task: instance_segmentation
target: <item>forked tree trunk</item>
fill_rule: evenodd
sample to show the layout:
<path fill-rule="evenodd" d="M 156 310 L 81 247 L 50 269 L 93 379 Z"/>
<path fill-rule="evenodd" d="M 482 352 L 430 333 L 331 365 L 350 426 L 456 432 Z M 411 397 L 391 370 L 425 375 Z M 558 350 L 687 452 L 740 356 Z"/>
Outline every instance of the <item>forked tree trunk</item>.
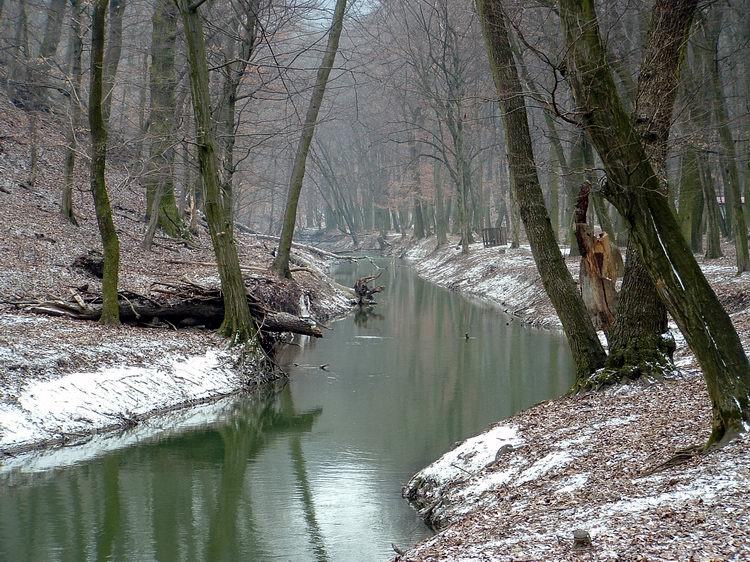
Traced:
<path fill-rule="evenodd" d="M 645 52 L 638 81 L 638 92 L 635 113 L 635 127 L 664 194 L 668 192 L 665 166 L 672 113 L 678 90 L 680 66 L 698 0 L 683 0 L 677 5 L 671 0 L 657 0 L 653 7 Z M 672 369 L 671 357 L 675 347 L 672 338 L 662 336 L 668 329 L 666 308 L 662 304 L 637 247 L 629 241 L 621 297 L 617 310 L 617 319 L 612 333 L 608 366 L 631 378 L 640 375 L 658 375 Z"/>
<path fill-rule="evenodd" d="M 633 239 L 660 297 L 677 323 L 703 370 L 712 404 L 713 422 L 709 445 L 745 431 L 750 421 L 750 365 L 734 326 L 706 279 L 682 235 L 673 212 L 662 190 L 657 176 L 640 141 L 640 135 L 635 131 L 618 95 L 604 54 L 593 0 L 560 0 L 561 18 L 568 48 L 567 77 L 578 105 L 580 118 L 601 157 L 609 181 L 604 194 L 620 211 L 628 222 Z"/>
<path fill-rule="evenodd" d="M 511 184 L 536 264 L 546 291 L 563 325 L 577 368 L 577 385 L 603 365 L 605 353 L 590 320 L 585 306 L 562 256 L 551 227 L 536 169 L 524 99 L 510 44 L 505 14 L 499 0 L 477 0 L 477 8 L 483 28 L 490 64 L 502 111 L 509 165 L 513 180 Z"/>
<path fill-rule="evenodd" d="M 306 115 L 301 137 L 298 145 L 291 176 L 287 201 L 285 209 L 283 226 L 276 257 L 272 266 L 275 273 L 281 277 L 290 278 L 289 261 L 296 221 L 297 209 L 304 178 L 307 157 L 314 133 L 316 123 L 330 73 L 335 60 L 343 24 L 346 0 L 337 0 L 334 11 L 332 24 L 329 34 L 326 50 L 317 74 L 316 81 Z"/>
<path fill-rule="evenodd" d="M 258 330 L 251 317 L 247 304 L 245 287 L 243 281 L 230 218 L 225 213 L 220 191 L 220 183 L 210 99 L 208 67 L 202 21 L 196 5 L 191 5 L 189 0 L 175 0 L 182 17 L 188 56 L 190 80 L 195 120 L 196 138 L 200 169 L 205 193 L 205 212 L 217 262 L 224 302 L 224 319 L 219 331 L 234 343 L 255 342 Z"/>
<path fill-rule="evenodd" d="M 100 323 L 110 325 L 119 324 L 118 288 L 119 266 L 119 241 L 115 228 L 105 178 L 107 142 L 107 128 L 103 113 L 103 74 L 104 64 L 105 18 L 107 7 L 107 0 L 95 0 L 92 19 L 91 70 L 89 102 L 89 118 L 92 146 L 91 169 L 91 185 L 97 220 L 103 247 L 104 267 L 102 282 L 102 297 L 103 303 Z"/>

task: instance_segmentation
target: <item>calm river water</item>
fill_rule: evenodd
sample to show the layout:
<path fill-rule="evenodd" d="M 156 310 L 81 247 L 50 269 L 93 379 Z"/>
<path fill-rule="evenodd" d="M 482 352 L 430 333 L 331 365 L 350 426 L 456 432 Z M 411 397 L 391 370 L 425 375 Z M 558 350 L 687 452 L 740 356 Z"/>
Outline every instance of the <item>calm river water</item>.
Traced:
<path fill-rule="evenodd" d="M 374 314 L 356 314 L 334 323 L 323 339 L 288 348 L 280 357 L 292 380 L 282 391 L 226 400 L 206 408 L 203 417 L 185 430 L 166 432 L 77 460 L 75 448 L 69 449 L 65 466 L 22 468 L 0 479 L 0 560 L 17 561 L 147 560 L 306 561 L 364 562 L 392 557 L 391 543 L 405 547 L 430 534 L 400 494 L 400 487 L 412 474 L 451 448 L 453 443 L 480 432 L 487 425 L 542 400 L 564 393 L 572 381 L 572 363 L 562 335 L 526 328 L 497 311 L 427 283 L 399 262 L 381 261 L 388 266 L 378 283 L 387 287 Z M 334 273 L 340 282 L 351 286 L 356 278 L 372 271 L 370 263 L 340 265 Z"/>

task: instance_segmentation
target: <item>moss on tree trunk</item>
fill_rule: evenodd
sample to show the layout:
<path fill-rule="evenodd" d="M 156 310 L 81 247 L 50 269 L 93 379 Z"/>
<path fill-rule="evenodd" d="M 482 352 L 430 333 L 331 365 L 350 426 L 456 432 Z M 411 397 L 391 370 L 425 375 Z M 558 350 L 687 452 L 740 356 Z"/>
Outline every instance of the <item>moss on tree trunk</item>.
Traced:
<path fill-rule="evenodd" d="M 119 323 L 118 285 L 119 267 L 119 241 L 115 228 L 105 180 L 105 175 L 107 144 L 107 129 L 103 114 L 103 78 L 105 34 L 104 25 L 107 8 L 107 0 L 95 0 L 92 19 L 91 73 L 89 103 L 89 119 L 92 143 L 91 169 L 90 178 L 97 220 L 103 247 L 104 267 L 102 282 L 102 290 L 103 308 L 100 320 L 102 324 L 115 325 Z"/>
<path fill-rule="evenodd" d="M 582 123 L 602 159 L 608 180 L 604 195 L 616 206 L 628 223 L 633 241 L 641 256 L 659 296 L 677 323 L 702 368 L 712 403 L 713 421 L 709 445 L 747 430 L 750 419 L 750 365 L 734 326 L 707 281 L 681 233 L 676 219 L 647 155 L 618 95 L 604 55 L 593 0 L 560 0 L 561 18 L 568 48 L 567 77 L 578 105 Z M 683 7 L 692 0 L 686 0 L 677 7 Z"/>
<path fill-rule="evenodd" d="M 512 176 L 511 185 L 531 247 L 532 253 L 546 291 L 563 325 L 577 368 L 577 379 L 579 383 L 604 364 L 605 354 L 587 312 L 584 304 L 564 261 L 550 223 L 536 169 L 532 147 L 527 115 L 517 68 L 514 62 L 503 8 L 498 0 L 477 0 L 477 10 L 480 17 L 489 55 L 490 64 L 502 111 L 509 165 Z"/>

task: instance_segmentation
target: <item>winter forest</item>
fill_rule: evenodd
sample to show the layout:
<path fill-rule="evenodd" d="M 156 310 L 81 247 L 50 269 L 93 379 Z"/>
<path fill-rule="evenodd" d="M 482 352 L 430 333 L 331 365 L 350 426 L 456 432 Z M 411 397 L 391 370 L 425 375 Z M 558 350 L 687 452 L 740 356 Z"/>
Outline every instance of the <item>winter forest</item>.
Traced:
<path fill-rule="evenodd" d="M 0 560 L 481 560 L 749 560 L 750 414 L 750 3 L 741 0 L 0 0 Z"/>

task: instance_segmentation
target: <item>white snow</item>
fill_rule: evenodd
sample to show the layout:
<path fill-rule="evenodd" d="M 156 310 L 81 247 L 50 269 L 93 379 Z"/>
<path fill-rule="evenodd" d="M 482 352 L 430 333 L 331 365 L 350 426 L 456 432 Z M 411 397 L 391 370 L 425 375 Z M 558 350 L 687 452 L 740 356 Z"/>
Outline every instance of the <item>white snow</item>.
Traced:
<path fill-rule="evenodd" d="M 203 400 L 219 395 L 232 393 L 241 386 L 241 378 L 230 364 L 231 358 L 227 352 L 212 350 L 201 356 L 169 358 L 164 365 L 150 367 L 124 367 L 108 368 L 93 372 L 72 373 L 51 381 L 32 381 L 24 388 L 14 403 L 0 405 L 0 449 L 24 447 L 38 441 L 59 438 L 65 435 L 90 433 L 160 409 L 175 407 L 180 404 Z"/>
<path fill-rule="evenodd" d="M 568 451 L 553 451 L 534 463 L 527 469 L 523 473 L 519 479 L 515 483 L 519 485 L 536 479 L 550 471 L 570 463 L 574 458 Z"/>
<path fill-rule="evenodd" d="M 516 447 L 524 442 L 518 435 L 517 428 L 509 425 L 498 425 L 484 433 L 467 440 L 418 473 L 414 478 L 428 479 L 439 485 L 449 480 L 478 471 L 490 462 L 494 461 L 499 449 L 505 445 Z"/>

